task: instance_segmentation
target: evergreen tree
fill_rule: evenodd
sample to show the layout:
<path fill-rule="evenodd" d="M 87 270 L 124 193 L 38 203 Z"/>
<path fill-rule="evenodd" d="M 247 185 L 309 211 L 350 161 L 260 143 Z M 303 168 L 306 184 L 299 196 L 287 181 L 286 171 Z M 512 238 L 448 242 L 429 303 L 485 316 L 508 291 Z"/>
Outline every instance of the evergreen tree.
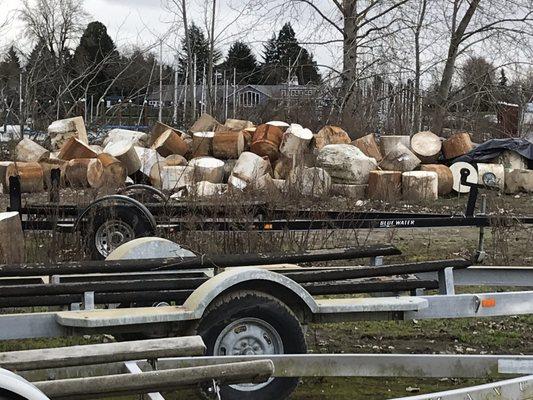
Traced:
<path fill-rule="evenodd" d="M 251 48 L 243 42 L 238 41 L 233 43 L 228 51 L 226 59 L 222 66 L 222 68 L 226 71 L 227 76 L 231 76 L 236 70 L 236 79 L 238 84 L 252 84 L 258 82 L 257 71 L 258 73 L 258 67 L 256 58 L 252 52 Z"/>
<path fill-rule="evenodd" d="M 483 57 L 473 57 L 465 62 L 462 67 L 463 99 L 462 104 L 472 111 L 489 111 L 493 102 L 493 98 L 496 79 L 494 74 L 495 69 L 493 65 Z"/>
<path fill-rule="evenodd" d="M 275 35 L 273 35 L 267 42 L 264 46 L 263 56 L 264 64 L 266 65 L 279 63 L 279 57 L 277 45 L 277 39 Z"/>
<path fill-rule="evenodd" d="M 106 26 L 100 22 L 96 21 L 88 24 L 84 32 L 76 49 L 71 63 L 73 72 L 77 75 L 85 75 L 80 93 L 81 95 L 88 89 L 87 93 L 100 97 L 112 77 L 111 69 L 113 64 L 118 60 L 118 53 L 113 41 L 108 34 Z"/>
<path fill-rule="evenodd" d="M 197 73 L 197 79 L 196 83 L 198 84 L 202 83 L 204 66 L 206 70 L 206 76 L 208 67 L 210 46 L 209 43 L 200 27 L 193 23 L 189 27 L 188 32 L 191 48 L 192 58 L 191 62 L 194 62 L 194 58 L 196 58 Z M 187 65 L 187 39 L 183 37 L 181 45 L 182 49 L 179 55 L 179 73 L 183 76 L 185 76 Z M 215 49 L 213 56 L 213 61 L 215 65 L 219 62 L 222 57 L 221 52 Z"/>
<path fill-rule="evenodd" d="M 9 49 L 4 59 L 0 64 L 0 81 L 2 86 L 8 90 L 18 90 L 19 82 L 19 77 L 22 71 L 19 58 L 17 53 L 12 44 Z"/>
<path fill-rule="evenodd" d="M 508 80 L 505 73 L 505 70 L 502 68 L 500 72 L 499 86 L 502 87 L 506 87 L 508 82 Z"/>
<path fill-rule="evenodd" d="M 283 71 L 280 67 L 280 58 L 279 56 L 277 39 L 274 34 L 273 37 L 267 41 L 268 42 L 264 45 L 263 56 L 263 63 L 261 66 L 261 73 L 260 82 L 263 84 L 272 85 L 277 84 L 284 81 L 283 75 Z"/>
<path fill-rule="evenodd" d="M 300 85 L 311 83 L 319 84 L 321 80 L 317 65 L 312 56 L 306 49 L 299 45 L 294 31 L 290 23 L 286 23 L 279 32 L 278 36 L 271 39 L 266 43 L 264 53 L 264 63 L 262 66 L 262 81 L 266 84 L 282 84 L 296 77 Z"/>
<path fill-rule="evenodd" d="M 58 89 L 54 83 L 56 79 L 57 71 L 56 61 L 44 40 L 39 40 L 29 55 L 27 63 L 25 67 L 25 76 L 28 83 L 26 86 L 28 91 L 26 95 L 28 103 L 31 102 L 38 104 L 38 110 L 43 113 L 47 112 L 54 105 L 56 98 Z"/>
<path fill-rule="evenodd" d="M 286 23 L 282 28 L 279 33 L 277 39 L 277 46 L 278 60 L 282 67 L 286 67 L 288 74 L 288 69 L 289 65 L 297 65 L 300 54 L 301 49 L 296 38 L 296 35 L 290 23 Z"/>
<path fill-rule="evenodd" d="M 306 49 L 302 49 L 298 63 L 297 74 L 299 84 L 321 84 L 321 77 L 315 60 L 312 53 L 309 53 Z"/>
<path fill-rule="evenodd" d="M 19 83 L 20 75 L 22 71 L 19 58 L 14 46 L 11 46 L 8 51 L 4 59 L 0 64 L 0 90 L 3 94 L 4 98 L 7 98 L 9 102 L 18 108 L 19 90 Z"/>

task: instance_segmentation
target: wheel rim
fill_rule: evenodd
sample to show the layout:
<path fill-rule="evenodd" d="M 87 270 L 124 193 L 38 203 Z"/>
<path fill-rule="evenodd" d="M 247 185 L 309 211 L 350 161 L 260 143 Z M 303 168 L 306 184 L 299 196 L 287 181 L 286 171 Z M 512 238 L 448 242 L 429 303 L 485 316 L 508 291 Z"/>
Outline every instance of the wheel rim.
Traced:
<path fill-rule="evenodd" d="M 114 250 L 121 245 L 135 239 L 135 233 L 132 227 L 128 224 L 121 220 L 109 220 L 102 224 L 98 229 L 95 235 L 95 243 L 97 251 L 103 256 L 106 257 Z"/>
<path fill-rule="evenodd" d="M 214 356 L 237 356 L 262 355 L 283 354 L 283 343 L 281 338 L 276 329 L 266 322 L 262 320 L 254 318 L 243 318 L 233 322 L 222 330 L 218 336 L 214 346 Z M 258 390 L 268 385 L 274 379 L 272 378 L 262 384 L 241 384 L 231 385 L 232 388 L 242 391 L 253 391 Z"/>

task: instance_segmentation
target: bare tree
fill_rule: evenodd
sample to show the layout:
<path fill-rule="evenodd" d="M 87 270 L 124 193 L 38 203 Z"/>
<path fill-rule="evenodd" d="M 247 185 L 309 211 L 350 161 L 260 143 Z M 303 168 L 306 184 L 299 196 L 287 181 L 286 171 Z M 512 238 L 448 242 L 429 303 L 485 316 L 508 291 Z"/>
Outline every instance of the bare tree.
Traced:
<path fill-rule="evenodd" d="M 27 32 L 30 37 L 46 44 L 50 53 L 62 64 L 72 41 L 77 38 L 83 28 L 87 15 L 83 8 L 83 4 L 82 0 L 23 0 L 20 12 L 21 18 L 26 26 Z"/>
<path fill-rule="evenodd" d="M 399 17 L 396 11 L 410 0 L 331 0 L 326 2 L 314 0 L 289 0 L 293 4 L 310 8 L 321 23 L 330 26 L 342 42 L 342 65 L 341 82 L 343 99 L 341 103 L 342 119 L 345 124 L 353 124 L 358 105 L 357 94 L 357 85 L 362 76 L 362 71 L 376 60 L 369 59 L 362 63 L 362 54 L 372 48 L 376 40 L 391 34 L 398 28 Z M 331 43 L 335 40 L 329 39 L 323 43 Z"/>
<path fill-rule="evenodd" d="M 194 77 L 194 63 L 192 51 L 192 46 L 189 33 L 188 9 L 189 5 L 186 0 L 166 0 L 164 6 L 169 13 L 174 16 L 172 29 L 177 33 L 183 25 L 186 48 L 185 50 L 187 61 L 187 67 L 188 89 L 185 94 L 184 104 L 188 103 L 189 99 L 191 99 L 190 103 L 191 107 L 185 107 L 189 111 L 185 116 L 186 121 L 182 122 L 190 121 L 194 118 L 193 103 L 194 92 L 196 89 L 196 83 Z"/>
<path fill-rule="evenodd" d="M 531 47 L 531 39 L 533 35 L 533 3 L 529 0 L 509 0 L 504 3 L 497 0 L 449 0 L 444 5 L 445 20 L 450 21 L 448 26 L 449 32 L 448 50 L 437 92 L 436 105 L 432 119 L 432 130 L 437 133 L 442 132 L 446 115 L 448 110 L 451 90 L 457 60 L 459 56 L 469 49 L 481 44 L 486 48 L 486 44 L 492 40 L 506 43 L 511 46 L 518 44 Z M 526 37 L 526 42 L 522 41 Z"/>

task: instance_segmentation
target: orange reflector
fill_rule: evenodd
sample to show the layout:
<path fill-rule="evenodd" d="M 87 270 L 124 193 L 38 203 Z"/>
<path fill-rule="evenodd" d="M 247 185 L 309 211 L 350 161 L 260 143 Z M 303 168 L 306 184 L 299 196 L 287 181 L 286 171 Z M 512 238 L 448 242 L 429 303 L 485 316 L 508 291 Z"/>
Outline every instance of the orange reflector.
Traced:
<path fill-rule="evenodd" d="M 271 230 L 273 228 L 272 224 L 265 224 L 264 227 L 265 230 Z"/>
<path fill-rule="evenodd" d="M 493 298 L 486 298 L 488 299 L 483 299 L 481 302 L 482 307 L 487 308 L 492 308 L 496 306 L 496 300 Z"/>

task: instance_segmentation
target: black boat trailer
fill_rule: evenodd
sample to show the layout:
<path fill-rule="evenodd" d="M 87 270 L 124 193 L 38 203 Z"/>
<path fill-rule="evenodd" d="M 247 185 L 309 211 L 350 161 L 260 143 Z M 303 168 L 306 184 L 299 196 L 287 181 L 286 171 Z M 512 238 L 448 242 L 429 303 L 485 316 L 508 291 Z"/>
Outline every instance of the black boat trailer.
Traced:
<path fill-rule="evenodd" d="M 105 258 L 113 249 L 126 242 L 139 237 L 158 235 L 160 231 L 170 230 L 174 232 L 189 231 L 305 231 L 331 229 L 355 230 L 360 229 L 466 227 L 480 228 L 480 245 L 476 261 L 481 262 L 484 253 L 482 246 L 484 228 L 494 225 L 533 224 L 533 216 L 512 217 L 499 215 L 495 216 L 486 213 L 486 199 L 483 195 L 480 212 L 475 213 L 479 189 L 493 189 L 488 186 L 467 182 L 469 170 L 462 171 L 462 184 L 471 187 L 465 212 L 461 214 L 413 213 L 369 211 L 358 212 L 344 211 L 319 211 L 278 209 L 269 207 L 263 203 L 243 204 L 251 211 L 240 217 L 231 217 L 225 206 L 219 204 L 192 202 L 185 203 L 169 200 L 164 193 L 152 187 L 144 185 L 131 185 L 117 194 L 102 197 L 85 206 L 59 203 L 59 170 L 52 170 L 52 183 L 49 195 L 49 203 L 23 206 L 19 178 L 10 177 L 10 204 L 8 210 L 20 212 L 23 230 L 33 230 L 81 233 L 87 240 L 91 255 L 96 258 Z M 150 202 L 142 202 L 139 197 L 150 196 Z M 190 215 L 202 215 L 191 222 Z"/>

